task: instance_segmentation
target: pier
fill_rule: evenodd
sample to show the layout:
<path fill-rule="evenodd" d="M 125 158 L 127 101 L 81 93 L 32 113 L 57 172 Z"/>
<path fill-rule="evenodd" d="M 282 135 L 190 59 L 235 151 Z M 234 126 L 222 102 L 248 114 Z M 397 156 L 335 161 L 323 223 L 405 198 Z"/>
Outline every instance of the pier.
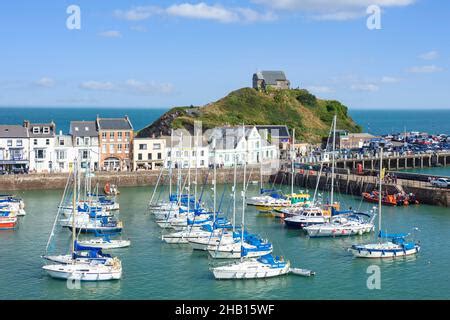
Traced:
<path fill-rule="evenodd" d="M 394 172 L 390 171 L 397 176 L 397 183 L 383 183 L 383 191 L 387 191 L 391 193 L 403 192 L 415 194 L 421 204 L 437 205 L 439 206 L 450 207 L 450 189 L 438 188 L 431 185 L 428 181 L 429 175 L 425 175 L 412 173 Z M 335 179 L 335 188 L 336 192 L 352 195 L 360 197 L 363 192 L 369 192 L 377 189 L 378 184 L 377 171 L 374 170 L 375 175 L 368 175 L 366 171 L 362 174 L 353 173 L 349 168 L 336 168 Z M 319 178 L 318 170 L 311 170 L 297 169 L 294 178 L 294 185 L 303 188 L 315 190 L 318 178 L 319 180 L 318 190 L 326 191 L 330 190 L 331 178 L 331 173 L 323 171 Z M 291 184 L 292 175 L 290 171 L 286 169 L 271 177 L 271 182 L 286 184 Z"/>
<path fill-rule="evenodd" d="M 392 153 L 383 153 L 383 167 L 390 171 L 393 170 L 397 170 L 421 168 L 450 165 L 450 152 L 401 155 L 396 152 Z M 363 170 L 376 170 L 379 166 L 379 155 L 375 154 L 374 156 L 358 155 L 355 157 L 337 157 L 335 161 L 337 168 L 343 168 L 356 169 L 359 163 L 361 164 Z M 301 157 L 296 161 L 302 164 L 308 164 L 313 165 L 322 163 L 320 157 L 308 156 L 310 157 Z M 324 159 L 323 163 L 327 165 L 331 165 L 331 154 L 329 159 Z"/>

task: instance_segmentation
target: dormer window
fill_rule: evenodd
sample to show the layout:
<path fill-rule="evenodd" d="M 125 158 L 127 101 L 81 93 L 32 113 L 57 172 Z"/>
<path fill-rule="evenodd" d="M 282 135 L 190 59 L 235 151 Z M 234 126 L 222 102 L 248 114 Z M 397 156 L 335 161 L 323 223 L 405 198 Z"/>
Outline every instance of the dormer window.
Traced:
<path fill-rule="evenodd" d="M 89 131 L 89 127 L 85 127 L 85 131 Z"/>
<path fill-rule="evenodd" d="M 44 127 L 43 130 L 44 135 L 45 134 L 49 134 L 50 130 L 50 128 L 48 127 Z"/>
<path fill-rule="evenodd" d="M 75 131 L 79 131 L 79 128 L 77 127 L 75 127 Z"/>
<path fill-rule="evenodd" d="M 33 134 L 39 134 L 40 130 L 39 127 L 33 127 Z"/>

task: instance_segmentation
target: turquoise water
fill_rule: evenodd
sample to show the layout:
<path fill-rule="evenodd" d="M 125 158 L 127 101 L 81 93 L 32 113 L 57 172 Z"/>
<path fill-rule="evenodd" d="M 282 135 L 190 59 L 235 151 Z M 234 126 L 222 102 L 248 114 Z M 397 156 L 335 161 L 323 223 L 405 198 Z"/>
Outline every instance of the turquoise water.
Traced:
<path fill-rule="evenodd" d="M 377 135 L 402 132 L 406 129 L 407 132 L 414 131 L 424 131 L 429 133 L 438 134 L 443 133 L 450 134 L 450 110 L 397 110 L 393 109 L 385 110 L 360 110 L 350 109 L 349 114 L 357 123 L 363 127 L 363 131 L 366 132 Z"/>
<path fill-rule="evenodd" d="M 67 290 L 66 282 L 48 277 L 41 269 L 44 261 L 39 257 L 44 251 L 62 191 L 29 191 L 17 193 L 26 201 L 27 216 L 21 218 L 19 227 L 16 231 L 0 233 L 0 299 L 409 299 L 450 299 L 450 286 L 447 269 L 450 262 L 450 248 L 447 244 L 450 226 L 450 210 L 426 205 L 394 208 L 384 208 L 383 218 L 389 232 L 408 231 L 417 226 L 421 229 L 417 234 L 422 244 L 422 251 L 415 258 L 392 260 L 361 260 L 353 258 L 345 249 L 353 243 L 373 240 L 373 235 L 333 239 L 309 239 L 301 231 L 288 229 L 278 219 L 258 215 L 252 207 L 247 208 L 246 218 L 248 229 L 270 239 L 274 246 L 274 253 L 290 260 L 293 266 L 311 269 L 317 272 L 316 277 L 306 278 L 291 275 L 270 279 L 238 281 L 216 281 L 208 268 L 217 263 L 202 252 L 195 252 L 185 245 L 171 245 L 161 242 L 161 231 L 145 208 L 152 191 L 149 187 L 122 188 L 119 198 L 121 209 L 119 216 L 124 222 L 126 235 L 133 242 L 131 247 L 114 251 L 123 262 L 123 279 L 114 282 L 92 283 L 83 283 L 80 290 Z M 366 286 L 367 276 L 367 267 L 374 264 L 381 267 L 381 290 L 368 290 Z M 69 248 L 71 232 L 58 228 L 56 234 L 56 246 Z M 349 206 L 367 208 L 368 204 L 360 202 L 359 197 L 339 196 L 343 207 Z M 257 186 L 250 186 L 250 194 L 257 194 Z M 223 207 L 228 210 L 230 204 L 228 199 Z M 227 195 L 231 192 L 227 186 Z M 220 195 L 223 185 L 218 191 Z"/>
<path fill-rule="evenodd" d="M 448 167 L 434 167 L 419 169 L 417 168 L 413 169 L 401 170 L 407 172 L 412 172 L 421 174 L 425 174 L 440 176 L 445 176 L 450 177 L 450 167 L 446 166 Z"/>

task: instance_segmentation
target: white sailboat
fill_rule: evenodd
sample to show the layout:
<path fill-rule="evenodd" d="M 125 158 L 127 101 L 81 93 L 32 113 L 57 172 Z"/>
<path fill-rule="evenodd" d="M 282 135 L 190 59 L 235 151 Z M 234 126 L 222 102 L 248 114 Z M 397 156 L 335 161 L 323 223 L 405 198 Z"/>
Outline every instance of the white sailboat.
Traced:
<path fill-rule="evenodd" d="M 100 263 L 94 260 L 81 262 L 76 260 L 75 250 L 76 240 L 75 215 L 77 183 L 76 166 L 77 166 L 75 161 L 75 168 L 73 174 L 74 185 L 73 192 L 73 206 L 74 210 L 72 216 L 72 236 L 71 261 L 66 264 L 54 264 L 46 265 L 42 267 L 50 277 L 61 279 L 67 279 L 83 281 L 100 281 L 121 279 L 122 273 L 122 268 L 121 261 L 117 258 L 113 258 L 108 264 Z M 47 252 L 52 236 L 54 235 L 54 231 L 60 210 L 59 210 L 53 226 L 52 231 L 47 244 Z"/>
<path fill-rule="evenodd" d="M 349 249 L 355 257 L 362 258 L 387 258 L 408 256 L 417 254 L 421 248 L 419 243 L 411 242 L 407 242 L 405 238 L 409 236 L 409 234 L 389 234 L 382 231 L 381 226 L 382 216 L 381 212 L 382 208 L 381 198 L 380 196 L 378 205 L 379 215 L 378 228 L 379 232 L 378 236 L 380 240 L 379 242 L 366 244 L 353 245 Z M 380 163 L 379 186 L 379 194 L 382 195 L 382 181 L 384 177 L 384 171 L 382 166 L 383 152 L 383 146 L 380 142 Z M 386 241 L 382 241 L 381 239 L 390 239 Z"/>

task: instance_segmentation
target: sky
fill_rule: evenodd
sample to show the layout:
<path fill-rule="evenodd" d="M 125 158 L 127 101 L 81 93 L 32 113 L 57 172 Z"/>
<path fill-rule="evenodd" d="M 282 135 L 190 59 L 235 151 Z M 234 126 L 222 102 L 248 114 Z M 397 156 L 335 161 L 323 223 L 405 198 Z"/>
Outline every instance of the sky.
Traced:
<path fill-rule="evenodd" d="M 293 87 L 305 88 L 320 98 L 337 99 L 352 109 L 450 109 L 450 2 L 433 0 L 247 0 L 237 1 L 213 0 L 122 1 L 116 0 L 55 0 L 26 1 L 1 1 L 0 9 L 0 106 L 47 106 L 52 107 L 75 106 L 108 107 L 167 107 L 187 105 L 202 105 L 217 100 L 233 90 L 250 86 L 253 73 L 262 70 L 284 70 Z M 368 28 L 368 22 L 374 21 L 366 9 L 373 4 L 380 8 L 380 29 Z M 74 20 L 70 5 L 77 5 L 80 10 L 79 20 Z M 73 27 L 79 21 L 79 29 Z"/>

